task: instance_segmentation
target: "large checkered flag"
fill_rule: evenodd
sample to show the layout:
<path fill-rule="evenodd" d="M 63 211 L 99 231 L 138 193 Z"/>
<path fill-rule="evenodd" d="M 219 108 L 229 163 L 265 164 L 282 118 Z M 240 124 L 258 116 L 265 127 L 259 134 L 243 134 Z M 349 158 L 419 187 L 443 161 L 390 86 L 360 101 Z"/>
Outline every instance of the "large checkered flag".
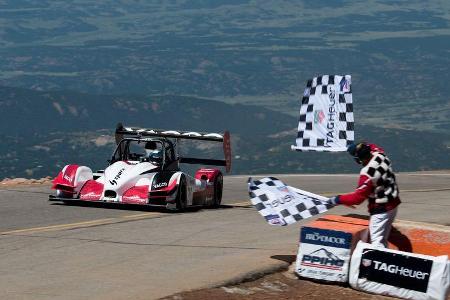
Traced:
<path fill-rule="evenodd" d="M 348 145 L 354 142 L 354 122 L 351 83 L 351 75 L 342 76 L 338 75 L 324 75 L 308 80 L 301 104 L 296 145 L 291 146 L 292 150 L 305 151 L 330 151 L 335 152 L 342 151 L 346 151 Z"/>
<path fill-rule="evenodd" d="M 267 177 L 262 179 L 253 181 L 250 177 L 248 182 L 249 186 L 249 194 L 253 205 L 266 220 L 271 225 L 285 226 L 324 212 L 335 205 L 328 203 L 328 198 L 288 186 L 278 179 L 273 177 Z"/>

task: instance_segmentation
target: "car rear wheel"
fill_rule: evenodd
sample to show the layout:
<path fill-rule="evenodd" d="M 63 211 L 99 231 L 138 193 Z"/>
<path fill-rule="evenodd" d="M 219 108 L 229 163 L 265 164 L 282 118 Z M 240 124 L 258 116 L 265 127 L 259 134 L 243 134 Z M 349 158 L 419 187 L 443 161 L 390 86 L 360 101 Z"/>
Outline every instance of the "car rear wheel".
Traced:
<path fill-rule="evenodd" d="M 180 180 L 176 201 L 176 207 L 177 211 L 182 211 L 186 210 L 187 206 L 187 198 L 186 185 L 186 181 L 184 177 L 183 176 Z"/>
<path fill-rule="evenodd" d="M 220 207 L 222 199 L 223 187 L 223 178 L 221 174 L 220 174 L 215 178 L 214 183 L 214 194 L 213 198 L 212 207 L 216 208 Z"/>

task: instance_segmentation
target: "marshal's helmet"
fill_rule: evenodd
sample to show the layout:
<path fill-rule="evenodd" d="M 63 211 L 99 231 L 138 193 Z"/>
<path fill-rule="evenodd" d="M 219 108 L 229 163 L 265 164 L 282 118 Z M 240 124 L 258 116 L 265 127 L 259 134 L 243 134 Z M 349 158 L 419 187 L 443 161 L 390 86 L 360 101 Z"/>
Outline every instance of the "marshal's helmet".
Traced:
<path fill-rule="evenodd" d="M 348 146 L 347 151 L 355 160 L 358 164 L 362 164 L 363 161 L 369 159 L 371 156 L 371 148 L 369 144 L 365 142 L 361 142 L 357 144 L 352 144 Z"/>

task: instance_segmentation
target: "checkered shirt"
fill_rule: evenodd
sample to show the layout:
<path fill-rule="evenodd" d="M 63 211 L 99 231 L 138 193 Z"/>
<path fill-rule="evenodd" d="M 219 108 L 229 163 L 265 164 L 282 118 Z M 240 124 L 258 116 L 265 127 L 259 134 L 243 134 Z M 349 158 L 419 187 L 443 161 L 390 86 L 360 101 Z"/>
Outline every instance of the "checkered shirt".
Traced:
<path fill-rule="evenodd" d="M 373 193 L 368 197 L 374 201 L 379 204 L 386 203 L 392 201 L 399 196 L 399 190 L 396 182 L 396 178 L 393 172 L 390 160 L 384 153 L 374 152 L 371 159 L 367 165 L 360 170 L 360 175 L 364 175 L 370 178 L 375 188 Z"/>

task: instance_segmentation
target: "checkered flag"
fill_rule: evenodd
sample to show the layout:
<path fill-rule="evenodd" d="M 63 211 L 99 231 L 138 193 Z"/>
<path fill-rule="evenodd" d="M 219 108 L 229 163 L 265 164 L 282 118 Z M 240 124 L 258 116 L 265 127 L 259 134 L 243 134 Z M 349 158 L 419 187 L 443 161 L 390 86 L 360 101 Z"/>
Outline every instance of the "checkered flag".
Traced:
<path fill-rule="evenodd" d="M 305 151 L 330 151 L 335 152 L 342 151 L 346 151 L 348 145 L 354 142 L 354 121 L 352 97 L 351 84 L 351 75 L 342 76 L 338 75 L 324 75 L 308 80 L 301 103 L 296 145 L 291 146 L 292 150 Z"/>
<path fill-rule="evenodd" d="M 253 205 L 266 220 L 271 225 L 285 226 L 324 212 L 335 205 L 328 203 L 328 198 L 288 186 L 278 179 L 273 177 L 267 177 L 262 179 L 253 181 L 250 177 L 248 182 L 249 186 L 249 194 Z"/>

